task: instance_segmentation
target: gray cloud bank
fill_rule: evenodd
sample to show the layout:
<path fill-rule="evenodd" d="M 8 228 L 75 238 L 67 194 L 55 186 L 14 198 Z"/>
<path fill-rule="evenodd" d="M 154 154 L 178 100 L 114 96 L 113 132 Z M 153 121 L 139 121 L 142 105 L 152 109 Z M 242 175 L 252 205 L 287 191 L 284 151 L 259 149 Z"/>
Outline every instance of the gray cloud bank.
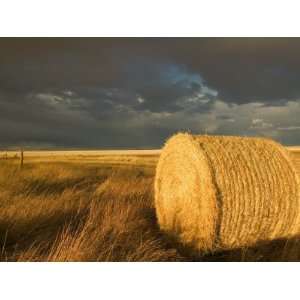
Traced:
<path fill-rule="evenodd" d="M 2 148 L 23 145 L 41 148 L 56 147 L 87 148 L 149 148 L 160 147 L 168 136 L 178 131 L 190 131 L 194 133 L 201 133 L 271 137 L 285 144 L 300 144 L 300 66 L 298 56 L 300 45 L 300 39 L 207 39 L 203 38 L 187 39 L 54 39 L 4 39 L 0 40 L 0 144 Z"/>

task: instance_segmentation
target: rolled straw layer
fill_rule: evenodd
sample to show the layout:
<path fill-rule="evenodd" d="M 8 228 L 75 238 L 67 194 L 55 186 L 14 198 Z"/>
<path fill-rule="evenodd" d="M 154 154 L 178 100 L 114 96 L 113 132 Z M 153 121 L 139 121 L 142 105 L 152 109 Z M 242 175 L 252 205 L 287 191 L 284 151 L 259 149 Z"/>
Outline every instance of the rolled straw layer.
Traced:
<path fill-rule="evenodd" d="M 271 140 L 260 138 L 191 135 L 180 133 L 170 138 L 163 149 L 157 166 L 155 182 L 155 204 L 159 224 L 162 229 L 182 242 L 204 252 L 222 249 L 231 249 L 254 245 L 256 242 L 290 237 L 300 233 L 300 203 L 299 178 L 292 164 L 287 151 L 279 144 Z"/>

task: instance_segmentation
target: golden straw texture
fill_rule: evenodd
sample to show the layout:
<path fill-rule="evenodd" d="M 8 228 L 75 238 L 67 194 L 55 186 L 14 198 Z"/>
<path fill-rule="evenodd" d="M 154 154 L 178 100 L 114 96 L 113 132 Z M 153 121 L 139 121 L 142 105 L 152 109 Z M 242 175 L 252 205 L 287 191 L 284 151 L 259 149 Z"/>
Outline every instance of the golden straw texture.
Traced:
<path fill-rule="evenodd" d="M 300 233 L 300 201 L 299 178 L 290 161 L 289 154 L 281 145 L 271 140 L 260 138 L 232 137 L 220 136 L 197 136 L 184 133 L 179 133 L 169 139 L 163 149 L 157 166 L 155 182 L 155 203 L 158 220 L 161 229 L 178 239 L 185 244 L 204 252 L 222 249 L 231 249 L 253 245 L 258 242 L 281 238 L 287 238 Z"/>

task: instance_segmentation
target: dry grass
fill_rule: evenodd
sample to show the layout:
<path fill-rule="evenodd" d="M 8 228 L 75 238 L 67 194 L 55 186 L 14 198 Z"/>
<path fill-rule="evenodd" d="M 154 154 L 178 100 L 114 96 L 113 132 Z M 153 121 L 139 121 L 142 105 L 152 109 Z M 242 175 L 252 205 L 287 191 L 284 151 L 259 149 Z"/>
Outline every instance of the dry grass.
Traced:
<path fill-rule="evenodd" d="M 109 165 L 107 166 L 116 165 L 141 165 L 152 166 L 156 165 L 158 158 L 159 153 L 160 155 L 160 150 L 91 150 L 83 151 L 85 150 L 55 151 L 24 151 L 25 162 L 29 163 L 52 162 L 70 162 L 96 164 Z M 0 151 L 0 159 L 9 160 L 17 160 L 20 156 L 20 151 Z"/>
<path fill-rule="evenodd" d="M 153 169 L 128 167 L 122 168 L 112 168 L 56 163 L 25 165 L 23 171 L 9 162 L 1 161 L 0 194 L 1 199 L 0 222 L 1 259 L 11 261 L 149 261 L 171 261 L 181 259 L 177 250 L 169 247 L 163 239 L 156 225 L 155 215 L 152 202 Z"/>
<path fill-rule="evenodd" d="M 85 163 L 71 162 L 59 162 L 55 161 L 41 162 L 28 162 L 25 151 L 25 164 L 23 170 L 18 169 L 18 159 L 0 160 L 0 260 L 5 261 L 300 261 L 300 242 L 296 239 L 286 240 L 276 240 L 249 248 L 237 249 L 233 251 L 221 252 L 212 255 L 200 256 L 181 246 L 160 231 L 157 224 L 153 196 L 153 184 L 155 168 L 149 161 L 159 158 L 144 157 L 142 165 L 135 162 L 130 165 L 122 162 L 123 157 L 120 161 L 120 166 L 85 161 Z M 298 157 L 295 152 L 295 162 L 300 161 Z"/>
<path fill-rule="evenodd" d="M 270 140 L 259 138 L 227 137 L 221 136 L 195 136 L 180 133 L 172 137 L 166 144 L 161 153 L 157 168 L 155 183 L 155 200 L 159 224 L 164 231 L 177 238 L 183 243 L 203 252 L 225 250 L 251 246 L 259 242 L 291 237 L 300 234 L 300 181 L 287 152 L 282 146 Z"/>

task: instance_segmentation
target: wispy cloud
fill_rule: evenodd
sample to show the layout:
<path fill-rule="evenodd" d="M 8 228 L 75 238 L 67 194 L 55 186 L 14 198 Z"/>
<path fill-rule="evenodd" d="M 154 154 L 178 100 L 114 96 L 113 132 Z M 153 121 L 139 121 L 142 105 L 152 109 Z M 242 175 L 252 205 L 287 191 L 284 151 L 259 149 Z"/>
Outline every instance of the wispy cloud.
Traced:
<path fill-rule="evenodd" d="M 280 127 L 276 128 L 279 130 L 288 131 L 300 130 L 300 126 L 289 126 L 287 127 Z"/>

